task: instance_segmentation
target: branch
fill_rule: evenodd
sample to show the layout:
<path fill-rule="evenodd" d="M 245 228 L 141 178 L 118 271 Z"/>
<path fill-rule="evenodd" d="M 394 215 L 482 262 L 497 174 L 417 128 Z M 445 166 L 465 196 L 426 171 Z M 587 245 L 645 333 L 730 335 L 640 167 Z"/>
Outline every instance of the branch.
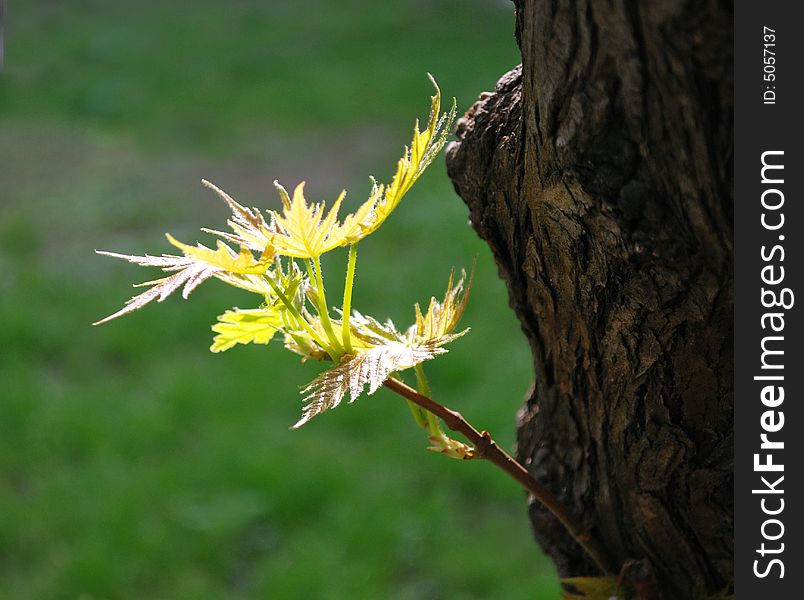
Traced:
<path fill-rule="evenodd" d="M 573 517 L 553 494 L 529 474 L 528 470 L 497 445 L 487 431 L 479 432 L 458 412 L 452 410 L 419 393 L 399 380 L 388 378 L 383 385 L 401 396 L 441 418 L 449 429 L 461 434 L 474 445 L 477 456 L 491 462 L 519 483 L 527 491 L 531 494 L 561 522 L 576 541 L 589 555 L 604 574 L 611 575 L 618 571 L 613 562 L 604 550 L 578 520 Z"/>

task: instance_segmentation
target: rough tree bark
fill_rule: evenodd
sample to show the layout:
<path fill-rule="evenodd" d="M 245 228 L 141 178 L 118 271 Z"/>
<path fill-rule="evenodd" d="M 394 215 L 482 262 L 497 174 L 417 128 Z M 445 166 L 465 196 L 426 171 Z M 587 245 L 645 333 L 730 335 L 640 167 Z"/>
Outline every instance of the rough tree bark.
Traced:
<path fill-rule="evenodd" d="M 733 578 L 733 367 L 732 344 L 733 294 L 732 224 L 733 186 L 732 4 L 718 1 L 627 0 L 517 0 L 516 35 L 524 62 L 499 80 L 495 92 L 484 94 L 458 124 L 458 140 L 447 151 L 448 170 L 456 189 L 469 207 L 473 226 L 491 248 L 534 356 L 535 385 L 518 417 L 518 459 L 560 497 L 620 563 L 639 561 L 627 576 L 644 587 L 644 597 L 696 599 L 728 587 Z M 564 576 L 595 575 L 595 568 L 549 513 L 532 501 L 529 511 L 536 537 Z"/>

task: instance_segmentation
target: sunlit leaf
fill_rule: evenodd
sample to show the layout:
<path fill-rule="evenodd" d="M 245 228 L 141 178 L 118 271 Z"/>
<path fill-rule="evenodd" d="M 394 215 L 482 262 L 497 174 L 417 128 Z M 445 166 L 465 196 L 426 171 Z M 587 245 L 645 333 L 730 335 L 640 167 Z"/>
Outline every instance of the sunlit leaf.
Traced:
<path fill-rule="evenodd" d="M 468 295 L 464 291 L 464 275 L 456 284 L 451 274 L 443 301 L 431 300 L 427 313 L 423 316 L 417 305 L 417 322 L 402 335 L 390 320 L 383 324 L 372 317 L 354 311 L 350 323 L 356 345 L 353 355 L 344 358 L 342 362 L 320 375 L 304 391 L 306 404 L 302 419 L 293 427 L 299 427 L 318 414 L 340 404 L 348 393 L 352 402 L 359 396 L 368 384 L 370 395 L 393 373 L 407 369 L 447 351 L 443 346 L 464 334 L 467 330 L 453 334 L 466 305 Z M 291 342 L 291 349 L 304 355 L 295 343 Z M 341 323 L 335 321 L 336 329 L 339 334 Z M 321 348 L 315 351 L 320 354 Z"/>
<path fill-rule="evenodd" d="M 439 434 L 427 436 L 431 445 L 426 448 L 427 450 L 445 455 L 450 458 L 461 460 L 468 460 L 476 458 L 477 454 L 472 447 L 464 443 L 454 439 L 441 432 Z"/>
<path fill-rule="evenodd" d="M 406 146 L 402 157 L 398 162 L 396 171 L 389 185 L 374 185 L 369 198 L 355 214 L 360 216 L 355 220 L 356 228 L 346 234 L 347 243 L 352 243 L 376 230 L 387 218 L 444 146 L 456 114 L 456 107 L 454 99 L 451 109 L 440 115 L 441 103 L 441 94 L 440 89 L 432 75 L 428 75 L 436 91 L 435 95 L 431 97 L 431 109 L 426 130 L 420 132 L 418 119 L 415 123 L 411 145 Z M 344 225 L 350 221 L 347 216 Z"/>
<path fill-rule="evenodd" d="M 210 348 L 211 352 L 221 352 L 229 349 L 237 344 L 246 344 L 251 343 L 268 344 L 274 335 L 283 326 L 283 320 L 280 312 L 274 309 L 263 308 L 246 310 L 236 309 L 227 311 L 218 317 L 219 322 L 213 325 L 211 329 L 217 333 Z"/>
<path fill-rule="evenodd" d="M 148 290 L 129 299 L 121 310 L 93 324 L 101 324 L 139 309 L 154 300 L 161 302 L 177 290 L 183 287 L 182 296 L 186 299 L 193 290 L 205 280 L 221 271 L 221 267 L 211 265 L 191 258 L 166 255 L 160 257 L 127 255 L 103 251 L 96 251 L 100 254 L 125 260 L 141 266 L 150 266 L 161 267 L 164 272 L 176 272 L 167 277 L 135 285 L 135 287 L 152 286 Z"/>
<path fill-rule="evenodd" d="M 185 256 L 232 273 L 245 274 L 264 274 L 270 265 L 273 257 L 272 253 L 264 254 L 259 260 L 255 259 L 251 251 L 242 246 L 239 254 L 222 241 L 217 241 L 217 249 L 213 250 L 199 243 L 195 246 L 185 244 L 173 238 L 170 234 L 166 234 L 168 241 L 183 252 Z"/>
<path fill-rule="evenodd" d="M 388 342 L 387 344 L 366 349 L 351 356 L 332 368 L 322 373 L 303 390 L 305 405 L 302 418 L 295 424 L 294 428 L 300 427 L 318 414 L 339 405 L 349 392 L 351 402 L 357 399 L 367 384 L 369 387 L 368 394 L 373 394 L 392 373 L 413 367 L 448 351 L 433 343 L 424 345 L 412 346 L 399 342 Z"/>
<path fill-rule="evenodd" d="M 257 208 L 249 209 L 239 204 L 226 193 L 207 180 L 202 180 L 203 184 L 217 193 L 227 204 L 232 212 L 232 218 L 226 221 L 234 233 L 223 232 L 206 228 L 202 230 L 216 235 L 241 247 L 258 252 L 262 255 L 274 253 L 270 247 L 269 242 L 275 231 L 264 219 Z"/>
<path fill-rule="evenodd" d="M 263 295 L 266 299 L 274 297 L 273 291 L 267 280 L 265 275 L 249 274 L 233 273 L 225 271 L 217 271 L 214 275 L 216 278 L 230 285 L 247 291 Z"/>
<path fill-rule="evenodd" d="M 324 203 L 308 203 L 304 195 L 304 182 L 299 183 L 294 190 L 292 198 L 279 183 L 275 181 L 275 185 L 279 191 L 283 205 L 283 213 L 271 212 L 276 231 L 269 242 L 278 254 L 300 258 L 311 258 L 316 257 L 343 244 L 343 238 L 338 235 L 337 212 L 345 195 L 343 191 L 327 213 Z"/>
<path fill-rule="evenodd" d="M 441 93 L 434 79 L 430 77 L 437 93 L 431 98 L 431 109 L 427 129 L 419 132 L 419 121 L 415 125 L 411 144 L 404 151 L 390 184 L 379 186 L 372 177 L 373 186 L 368 199 L 353 213 L 349 214 L 340 222 L 337 214 L 346 192 L 341 194 L 330 209 L 326 212 L 324 203 L 308 203 L 303 194 L 304 183 L 299 183 L 291 197 L 283 187 L 276 183 L 283 203 L 283 213 L 271 211 L 272 220 L 270 228 L 265 224 L 264 229 L 276 228 L 275 232 L 268 242 L 278 254 L 300 258 L 313 258 L 338 247 L 355 243 L 377 229 L 391 213 L 443 147 L 450 132 L 456 113 L 454 100 L 451 110 L 440 115 Z M 242 236 L 237 238 L 217 233 L 231 240 L 240 240 Z M 263 232 L 263 224 L 257 228 Z"/>
<path fill-rule="evenodd" d="M 297 330 L 293 337 L 284 339 L 286 348 L 300 355 L 306 360 L 329 360 L 331 357 L 327 350 L 319 344 L 315 340 L 306 330 Z M 320 318 L 304 309 L 305 319 L 310 327 L 320 339 L 326 339 L 326 332 Z M 358 337 L 353 340 L 353 353 L 361 352 L 378 345 L 382 345 L 388 340 L 375 340 Z M 342 320 L 332 319 L 330 323 L 336 337 L 342 337 L 343 325 Z M 304 345 L 299 343 L 300 339 L 304 341 Z"/>
<path fill-rule="evenodd" d="M 617 589 L 617 579 L 613 577 L 574 577 L 572 578 L 564 578 L 560 580 L 562 584 L 570 587 L 573 591 L 562 590 L 562 598 L 565 600 L 609 600 L 613 597 L 616 597 Z"/>
<path fill-rule="evenodd" d="M 307 404 L 297 427 L 322 411 L 340 404 L 348 392 L 352 402 L 367 388 L 370 395 L 394 372 L 405 370 L 447 351 L 443 346 L 466 332 L 454 332 L 466 304 L 463 277 L 454 285 L 452 275 L 443 301 L 432 299 L 425 314 L 416 306 L 416 323 L 401 333 L 390 320 L 383 323 L 356 311 L 341 321 L 332 318 L 328 306 L 318 257 L 335 248 L 352 244 L 376 230 L 389 216 L 444 145 L 456 113 L 454 100 L 450 110 L 441 114 L 441 92 L 431 75 L 435 90 L 425 131 L 420 131 L 416 121 L 411 142 L 404 152 L 390 183 L 380 185 L 372 177 L 372 189 L 368 199 L 355 211 L 338 220 L 344 191 L 329 208 L 323 203 L 307 202 L 302 181 L 291 194 L 276 182 L 282 202 L 282 211 L 268 211 L 266 220 L 258 210 L 245 207 L 210 182 L 203 182 L 226 202 L 233 215 L 226 221 L 231 231 L 203 230 L 220 237 L 215 247 L 182 243 L 168 234 L 167 240 L 182 251 L 183 256 L 164 255 L 160 257 L 101 253 L 145 266 L 161 267 L 169 276 L 142 284 L 150 288 L 127 302 L 123 309 L 99 322 L 107 321 L 141 307 L 154 300 L 161 301 L 180 288 L 185 298 L 203 281 L 213 276 L 235 287 L 262 295 L 262 308 L 246 310 L 235 309 L 222 314 L 212 328 L 216 335 L 210 350 L 221 353 L 237 344 L 267 343 L 280 331 L 286 346 L 306 359 L 336 361 L 336 365 L 316 378 L 304 391 Z M 470 448 L 432 434 L 430 448 L 456 457 L 469 457 Z M 293 259 L 310 259 L 309 275 L 303 274 Z M 346 291 L 350 294 L 353 271 L 350 261 Z M 349 311 L 351 296 L 345 294 L 344 304 Z M 289 257 L 284 266 L 279 257 Z"/>
<path fill-rule="evenodd" d="M 404 342 L 404 336 L 396 328 L 393 322 L 389 319 L 383 324 L 372 317 L 368 315 L 364 315 L 355 310 L 352 314 L 350 321 L 353 336 L 368 346 L 372 346 L 383 345 L 389 342 Z"/>
<path fill-rule="evenodd" d="M 201 245 L 195 246 L 184 244 L 167 234 L 168 241 L 184 253 L 183 257 L 165 254 L 159 257 L 147 255 L 128 255 L 97 250 L 98 254 L 122 259 L 143 266 L 161 267 L 164 272 L 176 272 L 167 277 L 138 284 L 134 287 L 151 286 L 148 290 L 128 300 L 123 309 L 95 323 L 100 324 L 136 310 L 155 300 L 161 302 L 178 289 L 183 287 L 182 296 L 186 299 L 193 290 L 204 281 L 213 276 L 233 285 L 261 293 L 268 291 L 259 280 L 252 276 L 265 273 L 271 263 L 271 256 L 266 254 L 257 261 L 249 250 L 242 248 L 238 254 L 224 243 L 219 241 L 217 250 L 212 250 Z"/>
<path fill-rule="evenodd" d="M 464 284 L 466 276 L 463 271 L 461 277 L 453 286 L 454 278 L 454 270 L 450 275 L 446 293 L 443 300 L 439 302 L 436 298 L 432 298 L 426 313 L 422 314 L 419 304 L 415 304 L 416 322 L 406 333 L 407 338 L 422 341 L 444 338 L 449 335 L 454 339 L 466 333 L 468 329 L 456 334 L 452 333 L 457 326 L 466 308 L 471 287 L 471 276 L 464 292 Z"/>
<path fill-rule="evenodd" d="M 321 347 L 307 332 L 302 329 L 296 329 L 292 331 L 288 329 L 285 336 L 284 343 L 285 348 L 301 356 L 303 362 L 310 360 L 318 362 L 322 361 L 326 361 L 331 358 L 328 352 Z"/>

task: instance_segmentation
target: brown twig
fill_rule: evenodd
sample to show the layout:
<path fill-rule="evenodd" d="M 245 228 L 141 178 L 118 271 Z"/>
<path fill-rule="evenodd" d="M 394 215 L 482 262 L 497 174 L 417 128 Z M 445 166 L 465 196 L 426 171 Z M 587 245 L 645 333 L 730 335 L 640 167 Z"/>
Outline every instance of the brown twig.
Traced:
<path fill-rule="evenodd" d="M 479 432 L 459 413 L 448 408 L 421 394 L 397 379 L 390 378 L 384 382 L 385 387 L 441 418 L 449 429 L 461 434 L 474 445 L 477 456 L 491 462 L 519 483 L 525 490 L 529 492 L 561 522 L 576 541 L 589 555 L 604 574 L 613 575 L 618 570 L 604 550 L 576 518 L 572 516 L 555 496 L 530 475 L 526 468 L 498 446 L 486 431 Z"/>

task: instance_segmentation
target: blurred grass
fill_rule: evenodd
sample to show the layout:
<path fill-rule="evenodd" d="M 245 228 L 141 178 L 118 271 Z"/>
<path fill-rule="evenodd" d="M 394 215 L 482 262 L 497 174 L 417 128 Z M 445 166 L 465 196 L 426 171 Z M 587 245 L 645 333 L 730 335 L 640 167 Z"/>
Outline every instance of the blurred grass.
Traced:
<path fill-rule="evenodd" d="M 330 198 L 347 186 L 354 206 L 367 192 L 369 172 L 387 180 L 415 119 L 427 115 L 430 70 L 463 110 L 516 61 L 511 7 L 507 2 L 456 1 L 264 3 L 196 1 L 192 2 L 19 2 L 9 8 L 5 71 L 0 74 L 0 569 L 0 598 L 552 598 L 558 595 L 553 572 L 531 539 L 522 492 L 487 464 L 461 464 L 424 452 L 425 441 L 401 401 L 383 391 L 324 415 L 298 432 L 287 429 L 300 415 L 299 387 L 317 371 L 276 346 L 239 347 L 220 356 L 207 352 L 215 315 L 232 305 L 250 306 L 253 298 L 215 282 L 203 285 L 188 302 L 173 299 L 97 329 L 88 323 L 117 309 L 131 293 L 130 284 L 153 274 L 91 254 L 93 249 L 158 253 L 165 250 L 164 230 L 191 241 L 201 226 L 220 226 L 226 208 L 197 182 L 209 177 L 247 205 L 275 206 L 274 177 L 290 187 L 304 176 L 311 199 Z M 440 158 L 380 232 L 361 245 L 355 303 L 360 310 L 408 324 L 413 303 L 442 293 L 451 266 L 466 267 L 478 256 L 475 286 L 465 321 L 474 330 L 428 368 L 436 396 L 511 447 L 515 412 L 530 381 L 528 354 L 487 248 L 468 227 L 466 210 L 452 190 Z M 344 259 L 341 254 L 324 262 L 336 298 Z"/>

